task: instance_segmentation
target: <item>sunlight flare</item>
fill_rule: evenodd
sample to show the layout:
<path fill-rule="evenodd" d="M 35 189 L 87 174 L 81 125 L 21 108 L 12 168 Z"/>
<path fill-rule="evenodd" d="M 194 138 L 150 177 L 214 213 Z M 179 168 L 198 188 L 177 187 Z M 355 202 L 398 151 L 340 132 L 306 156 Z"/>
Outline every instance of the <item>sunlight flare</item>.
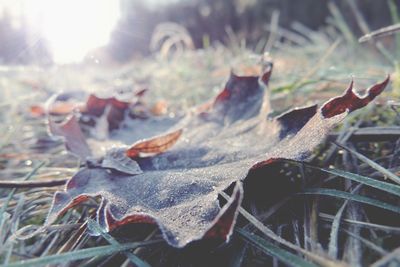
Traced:
<path fill-rule="evenodd" d="M 119 1 L 109 0 L 70 0 L 66 1 L 62 0 L 26 0 L 24 4 L 24 10 L 27 16 L 29 23 L 36 28 L 47 40 L 54 57 L 54 61 L 58 63 L 71 63 L 81 61 L 90 50 L 108 43 L 111 32 L 116 24 L 120 14 L 119 5 Z"/>

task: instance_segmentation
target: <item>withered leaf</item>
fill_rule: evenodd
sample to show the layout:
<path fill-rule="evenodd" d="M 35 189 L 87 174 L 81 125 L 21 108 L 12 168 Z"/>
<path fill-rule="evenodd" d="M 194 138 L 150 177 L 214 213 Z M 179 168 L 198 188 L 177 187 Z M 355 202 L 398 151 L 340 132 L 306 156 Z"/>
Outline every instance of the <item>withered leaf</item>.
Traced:
<path fill-rule="evenodd" d="M 74 115 L 71 115 L 67 120 L 60 124 L 58 124 L 50 119 L 49 122 L 49 129 L 52 135 L 57 135 L 65 137 L 65 143 L 68 150 L 72 151 L 77 155 L 82 158 L 87 158 L 85 157 L 91 156 L 91 150 L 86 142 L 85 137 L 82 132 L 79 124 Z"/>
<path fill-rule="evenodd" d="M 166 151 L 175 144 L 178 140 L 182 133 L 181 129 L 168 134 L 163 136 L 159 136 L 148 140 L 140 141 L 136 143 L 126 150 L 126 156 L 132 159 L 139 157 L 140 155 L 149 154 L 155 155 Z"/>
<path fill-rule="evenodd" d="M 224 89 L 212 104 L 202 108 L 202 112 L 174 118 L 169 117 L 141 119 L 133 119 L 123 116 L 123 124 L 118 124 L 118 129 L 111 132 L 109 141 L 115 145 L 112 149 L 106 149 L 102 156 L 91 160 L 69 180 L 64 191 L 56 193 L 46 223 L 51 224 L 68 209 L 91 197 L 98 196 L 102 199 L 96 216 L 99 223 L 105 230 L 109 231 L 123 224 L 143 222 L 157 224 L 169 244 L 176 247 L 182 247 L 193 241 L 205 238 L 219 238 L 226 241 L 231 234 L 243 193 L 241 181 L 245 179 L 253 169 L 265 167 L 272 162 L 283 158 L 297 160 L 305 160 L 314 147 L 320 143 L 334 126 L 338 124 L 349 112 L 364 106 L 382 91 L 389 81 L 389 77 L 384 81 L 373 86 L 363 98 L 353 93 L 351 86 L 343 95 L 327 102 L 320 108 L 313 106 L 293 110 L 273 119 L 268 118 L 269 105 L 264 86 L 260 81 L 267 84 L 272 68 L 267 68 L 260 78 L 256 76 L 239 76 L 232 74 Z M 84 158 L 88 156 L 86 149 L 87 143 L 80 137 L 82 133 L 71 133 L 69 128 L 52 124 L 53 133 L 65 136 L 67 147 Z M 232 199 L 221 208 L 217 199 L 219 193 L 235 182 L 235 188 Z M 77 143 L 81 143 L 85 149 L 77 148 Z M 99 148 L 95 146 L 91 148 L 92 153 Z M 77 141 L 71 137 L 76 134 Z M 98 141 L 98 145 L 104 141 Z"/>

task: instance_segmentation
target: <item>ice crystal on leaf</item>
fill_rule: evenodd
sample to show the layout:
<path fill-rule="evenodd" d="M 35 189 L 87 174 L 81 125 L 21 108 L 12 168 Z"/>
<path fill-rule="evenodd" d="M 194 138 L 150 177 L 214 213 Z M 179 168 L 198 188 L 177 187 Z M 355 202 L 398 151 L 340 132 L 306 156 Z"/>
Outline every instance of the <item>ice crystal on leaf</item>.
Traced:
<path fill-rule="evenodd" d="M 127 223 L 148 223 L 157 224 L 169 244 L 176 247 L 183 247 L 193 241 L 207 238 L 228 239 L 232 231 L 243 195 L 242 182 L 255 169 L 266 168 L 273 162 L 282 159 L 305 160 L 309 154 L 348 113 L 366 105 L 383 91 L 389 79 L 372 86 L 363 97 L 356 95 L 351 86 L 343 95 L 330 100 L 319 109 L 316 105 L 292 110 L 273 119 L 267 116 L 271 112 L 266 88 L 272 69 L 272 65 L 266 65 L 261 76 L 238 76 L 232 73 L 222 92 L 202 110 L 192 111 L 173 117 L 161 117 L 133 118 L 129 115 L 130 107 L 136 103 L 123 102 L 114 98 L 102 99 L 91 95 L 83 113 L 96 117 L 97 124 L 106 121 L 106 127 L 99 130 L 98 125 L 92 127 L 98 131 L 107 131 L 107 138 L 102 140 L 94 130 L 84 134 L 76 116 L 72 116 L 62 124 L 49 121 L 51 133 L 64 137 L 68 149 L 86 161 L 86 165 L 71 178 L 63 191 L 56 193 L 46 223 L 51 224 L 64 212 L 90 197 L 101 197 L 96 219 L 107 232 Z M 218 194 L 234 183 L 233 197 L 222 207 L 218 204 Z"/>

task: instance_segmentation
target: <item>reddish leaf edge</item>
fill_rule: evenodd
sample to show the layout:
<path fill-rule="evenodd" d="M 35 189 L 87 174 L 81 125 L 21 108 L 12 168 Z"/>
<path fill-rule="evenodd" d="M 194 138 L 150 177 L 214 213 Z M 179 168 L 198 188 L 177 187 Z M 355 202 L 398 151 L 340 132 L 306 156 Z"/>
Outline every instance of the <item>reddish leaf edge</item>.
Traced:
<path fill-rule="evenodd" d="M 361 96 L 353 90 L 354 81 L 351 82 L 347 90 L 340 96 L 333 98 L 329 100 L 322 106 L 321 111 L 322 115 L 326 118 L 330 118 L 348 111 L 349 113 L 353 111 L 361 108 L 365 106 L 373 100 L 384 90 L 390 79 L 390 75 L 387 75 L 387 78 L 382 82 L 374 85 L 367 89 L 365 95 Z"/>
<path fill-rule="evenodd" d="M 142 98 L 148 90 L 145 88 L 133 93 L 132 96 L 137 98 L 130 101 L 124 101 L 115 96 L 106 97 L 102 97 L 98 96 L 94 93 L 90 93 L 87 98 L 85 102 L 68 102 L 70 97 L 65 98 L 61 92 L 52 96 L 46 104 L 42 105 L 34 105 L 30 106 L 30 111 L 31 115 L 37 117 L 49 115 L 59 116 L 64 115 L 68 115 L 75 110 L 80 112 L 85 113 L 96 116 L 101 116 L 104 112 L 107 105 L 110 105 L 116 108 L 121 110 L 125 110 L 131 105 Z M 58 99 L 62 98 L 63 100 Z"/>
<path fill-rule="evenodd" d="M 68 151 L 80 158 L 81 160 L 85 160 L 93 155 L 93 152 L 88 144 L 77 119 L 76 115 L 70 115 L 63 121 L 59 123 L 54 121 L 49 116 L 48 121 L 48 131 L 50 136 L 57 137 L 62 137 L 65 141 L 65 145 Z M 178 130 L 146 139 L 138 141 L 128 147 L 125 151 L 126 156 L 132 159 L 147 157 L 156 155 L 164 152 L 171 148 L 179 139 L 184 129 L 178 129 Z"/>
<path fill-rule="evenodd" d="M 122 111 L 122 112 L 128 109 L 130 105 L 134 104 L 144 96 L 148 89 L 141 89 L 133 93 L 132 97 L 136 97 L 129 100 L 121 100 L 116 96 L 104 97 L 100 97 L 93 93 L 90 94 L 87 99 L 84 106 L 81 111 L 88 114 L 96 116 L 101 116 L 104 112 L 107 106 L 110 106 L 115 109 Z"/>
<path fill-rule="evenodd" d="M 309 113 L 305 116 L 310 118 L 319 112 L 323 119 L 327 119 L 348 114 L 367 105 L 372 101 L 380 94 L 381 94 L 388 84 L 390 80 L 390 76 L 389 73 L 384 81 L 373 85 L 367 89 L 365 94 L 361 96 L 356 92 L 354 90 L 354 81 L 352 80 L 348 88 L 342 95 L 332 98 L 327 101 L 318 109 L 318 105 L 312 105 L 300 108 L 296 108 L 282 114 L 275 118 L 276 120 L 280 122 L 283 127 L 285 127 L 284 122 L 285 118 L 290 116 L 290 114 L 300 114 Z M 252 166 L 250 170 L 254 170 L 284 160 L 297 160 L 277 157 L 272 157 L 257 163 Z M 301 123 L 298 129 L 301 129 L 305 124 Z"/>
<path fill-rule="evenodd" d="M 54 104 L 58 95 L 54 95 L 47 101 L 46 110 L 48 125 L 48 131 L 51 136 L 60 136 L 64 138 L 66 148 L 73 154 L 77 156 L 82 160 L 85 160 L 93 154 L 89 146 L 79 125 L 78 119 L 75 114 L 69 115 L 63 122 L 58 123 L 51 119 L 51 105 Z M 99 97 L 92 93 L 88 97 L 84 106 L 77 110 L 83 114 L 89 114 L 93 116 L 99 116 L 106 115 L 109 123 L 110 129 L 118 128 L 118 123 L 124 119 L 124 113 L 133 102 L 122 101 L 113 96 L 111 97 Z M 163 138 L 170 135 L 174 135 L 175 139 L 165 149 L 151 155 L 155 155 L 164 152 L 175 144 L 183 131 L 181 129 L 174 132 L 163 135 L 151 137 L 147 139 L 139 141 L 131 145 L 126 151 L 126 155 L 132 159 L 140 157 L 140 150 L 136 150 L 136 146 L 151 142 L 156 139 Z M 262 62 L 262 72 L 257 76 L 240 76 L 231 71 L 230 77 L 229 81 L 234 82 L 237 80 L 247 80 L 256 83 L 260 80 L 266 85 L 268 85 L 273 69 L 273 62 Z M 202 105 L 203 107 L 196 110 L 195 113 L 200 114 L 208 110 L 222 102 L 227 100 L 231 95 L 227 86 L 215 97 L 213 102 L 209 102 Z M 147 89 L 142 89 L 135 93 L 136 98 L 141 98 L 147 91 Z M 110 106 L 108 114 L 104 114 L 107 110 L 107 106 Z M 114 120 L 117 120 L 116 125 Z"/>
<path fill-rule="evenodd" d="M 94 94 L 90 94 L 86 102 L 85 106 L 83 110 L 83 113 L 87 113 L 91 115 L 97 116 L 101 116 L 104 112 L 106 107 L 109 105 L 113 107 L 122 111 L 126 110 L 132 102 L 126 101 L 122 101 L 118 99 L 115 97 L 109 97 L 103 98 L 99 97 Z"/>
<path fill-rule="evenodd" d="M 145 223 L 157 225 L 163 235 L 164 239 L 171 245 L 177 248 L 182 248 L 193 242 L 205 239 L 217 240 L 223 242 L 228 242 L 232 234 L 243 198 L 243 186 L 241 181 L 236 181 L 232 195 L 228 201 L 221 209 L 219 213 L 214 219 L 210 226 L 203 235 L 181 246 L 176 244 L 171 237 L 165 234 L 167 232 L 163 225 L 155 218 L 145 213 L 136 213 L 133 215 L 126 216 L 119 220 L 116 219 L 109 210 L 106 199 L 102 198 L 96 213 L 97 222 L 108 232 L 112 231 L 123 225 L 131 223 Z M 55 196 L 53 199 L 52 206 L 56 205 L 64 206 L 64 208 L 58 212 L 56 216 L 47 216 L 44 226 L 40 229 L 44 229 L 53 223 L 70 209 L 86 201 L 90 198 L 95 198 L 100 196 L 100 194 L 86 194 L 74 199 L 70 198 L 68 194 L 64 192 L 56 192 Z M 65 190 L 70 186 L 69 181 L 66 185 Z M 98 235 L 98 234 L 90 232 L 91 235 Z M 39 228 L 38 233 L 42 232 Z M 29 238 L 33 236 L 34 235 L 30 235 Z"/>
<path fill-rule="evenodd" d="M 231 69 L 230 76 L 228 82 L 223 90 L 216 96 L 214 100 L 210 106 L 214 106 L 218 105 L 218 104 L 228 100 L 234 92 L 233 92 L 229 90 L 230 84 L 233 84 L 239 81 L 246 81 L 251 84 L 251 83 L 259 85 L 258 84 L 260 80 L 267 87 L 272 73 L 273 67 L 273 63 L 269 62 L 263 62 L 262 65 L 262 70 L 260 74 L 259 75 L 249 76 L 242 76 L 237 74 L 232 70 Z"/>
<path fill-rule="evenodd" d="M 182 134 L 183 129 L 178 129 L 178 130 L 165 134 L 154 137 L 149 139 L 141 140 L 135 143 L 128 148 L 125 152 L 126 156 L 132 159 L 142 157 L 153 156 L 162 153 L 166 151 L 174 145 L 178 140 Z"/>
<path fill-rule="evenodd" d="M 374 99 L 378 95 L 381 93 L 388 83 L 390 77 L 388 76 L 383 82 L 373 85 L 364 96 L 360 96 L 353 91 L 353 81 L 342 96 L 336 97 L 329 100 L 318 110 L 315 108 L 314 114 L 319 111 L 324 119 L 349 113 L 366 105 Z M 102 203 L 101 208 L 99 208 L 99 212 L 104 212 L 104 216 L 108 224 L 108 229 L 114 229 L 118 226 L 130 222 L 138 222 L 157 223 L 155 219 L 145 214 L 136 214 L 132 216 L 128 216 L 118 222 L 113 222 L 110 213 L 106 209 L 106 203 Z M 236 202 L 229 205 L 225 205 L 219 215 L 215 218 L 213 226 L 207 231 L 204 237 L 211 237 L 215 236 L 217 232 L 222 233 L 227 233 L 226 238 L 228 240 L 237 215 L 234 215 L 230 225 L 223 230 L 217 231 L 212 230 L 219 220 L 223 220 L 225 214 L 236 214 L 238 209 L 233 207 L 240 205 L 241 200 L 239 201 L 235 196 Z M 68 209 L 76 205 L 85 200 L 85 195 L 81 198 L 69 201 L 63 210 L 59 212 L 57 217 L 59 216 Z M 250 170 L 253 169 L 262 167 L 280 160 L 279 158 L 270 158 L 266 160 L 255 164 Z M 299 109 L 290 111 L 288 113 L 306 109 L 311 107 L 309 107 Z M 48 218 L 48 224 L 52 222 L 52 218 Z M 61 192 L 58 194 L 66 194 Z M 227 218 L 232 218 L 232 215 L 231 217 L 227 216 Z M 162 229 L 161 225 L 158 226 Z M 232 208 L 234 212 L 232 213 Z"/>

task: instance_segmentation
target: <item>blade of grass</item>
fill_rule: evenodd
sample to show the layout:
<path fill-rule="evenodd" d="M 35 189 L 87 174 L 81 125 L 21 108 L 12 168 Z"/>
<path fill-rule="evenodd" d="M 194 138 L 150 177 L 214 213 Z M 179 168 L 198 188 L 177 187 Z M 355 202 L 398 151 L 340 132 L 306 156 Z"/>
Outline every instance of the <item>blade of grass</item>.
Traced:
<path fill-rule="evenodd" d="M 333 189 L 317 188 L 311 188 L 297 194 L 313 195 L 315 194 L 329 196 L 356 201 L 362 203 L 374 206 L 380 208 L 388 210 L 400 214 L 400 207 L 396 206 L 377 200 L 367 197 L 359 195 L 357 195 L 346 192 Z"/>
<path fill-rule="evenodd" d="M 319 222 L 318 218 L 319 208 L 319 199 L 315 198 L 312 203 L 311 207 L 310 220 L 310 231 L 311 247 L 312 251 L 316 252 L 319 251 L 319 246 L 316 244 L 319 244 L 318 239 L 319 241 Z"/>
<path fill-rule="evenodd" d="M 354 181 L 358 182 L 363 184 L 395 195 L 400 197 L 400 186 L 393 184 L 385 182 L 380 181 L 375 179 L 345 171 L 337 169 L 333 169 L 322 168 L 310 165 L 311 164 L 303 164 L 306 166 L 310 168 L 319 170 L 324 172 L 330 174 L 348 179 Z"/>
<path fill-rule="evenodd" d="M 381 28 L 375 31 L 373 31 L 359 38 L 359 41 L 360 43 L 365 42 L 373 38 L 375 38 L 383 36 L 392 34 L 400 31 L 400 23 L 398 24 L 396 24 Z"/>
<path fill-rule="evenodd" d="M 321 69 L 322 64 L 327 61 L 328 58 L 334 53 L 341 42 L 343 40 L 340 38 L 338 38 L 335 42 L 330 45 L 330 46 L 325 52 L 318 60 L 314 65 L 301 79 L 298 83 L 301 84 L 303 83 L 311 77 L 315 75 L 316 72 L 320 69 Z"/>
<path fill-rule="evenodd" d="M 21 216 L 21 211 L 24 205 L 25 201 L 25 195 L 22 194 L 19 198 L 19 199 L 16 206 L 13 210 L 13 215 L 9 223 L 7 224 L 11 225 L 10 230 L 8 230 L 12 233 L 16 231 L 19 225 L 19 221 Z M 3 264 L 7 264 L 9 262 L 14 248 L 15 242 L 12 242 L 12 238 L 7 238 L 9 239 L 5 242 L 8 243 L 8 249 L 5 254 Z M 0 228 L 0 229 L 4 229 L 5 228 Z M 1 252 L 1 247 L 0 250 Z"/>
<path fill-rule="evenodd" d="M 370 30 L 365 19 L 354 0 L 348 0 L 347 2 L 356 19 L 356 21 L 363 34 L 367 34 L 371 31 Z M 395 67 L 396 63 L 393 59 L 393 57 L 388 50 L 384 47 L 382 43 L 378 41 L 374 42 L 371 38 L 371 44 L 373 44 L 382 55 L 391 63 L 392 63 Z"/>
<path fill-rule="evenodd" d="M 344 264 L 320 255 L 315 254 L 308 251 L 282 238 L 276 234 L 270 229 L 243 208 L 239 206 L 239 213 L 250 222 L 259 230 L 268 237 L 277 242 L 306 256 L 311 260 L 322 266 L 331 267 L 347 266 Z M 225 193 L 221 192 L 221 196 L 225 198 L 229 202 L 230 196 Z"/>
<path fill-rule="evenodd" d="M 393 24 L 399 24 L 400 22 L 399 10 L 398 9 L 396 4 L 394 0 L 388 0 L 388 5 L 392 21 Z M 400 46 L 400 35 L 397 34 L 395 37 L 396 44 L 397 60 L 399 60 Z"/>
<path fill-rule="evenodd" d="M 348 201 L 349 200 L 346 200 L 336 214 L 332 223 L 331 228 L 328 247 L 328 255 L 332 257 L 333 258 L 337 258 L 338 250 L 338 244 L 337 246 L 339 227 L 341 218 L 344 211 L 347 205 Z"/>
<path fill-rule="evenodd" d="M 298 82 L 299 80 L 294 81 L 294 82 L 277 87 L 272 89 L 272 92 L 277 93 L 289 93 L 296 89 L 300 89 L 304 87 L 305 86 L 319 83 L 322 80 L 307 80 L 300 83 Z M 302 77 L 301 80 L 304 80 Z"/>
<path fill-rule="evenodd" d="M 353 34 L 346 22 L 342 14 L 337 6 L 334 2 L 329 2 L 328 5 L 329 10 L 332 14 L 335 26 L 338 28 L 345 38 L 349 44 L 355 45 L 356 43 L 356 39 Z"/>
<path fill-rule="evenodd" d="M 105 239 L 112 245 L 122 245 L 116 240 L 109 234 L 104 231 L 97 222 L 91 219 L 88 219 L 88 226 L 89 230 L 93 231 L 100 234 Z M 135 266 L 140 267 L 151 267 L 148 263 L 142 260 L 138 257 L 132 253 L 125 251 L 124 254 Z"/>
<path fill-rule="evenodd" d="M 231 255 L 232 255 L 232 257 L 229 261 L 228 267 L 241 267 L 246 256 L 248 249 L 249 245 L 242 241 L 239 242 L 235 242 L 238 243 L 235 250 Z"/>
<path fill-rule="evenodd" d="M 52 249 L 59 240 L 60 236 L 60 233 L 56 233 L 52 238 L 48 244 L 44 249 L 41 255 L 39 256 L 41 257 L 45 256 L 49 254 L 50 254 L 51 249 Z"/>
<path fill-rule="evenodd" d="M 278 259 L 284 263 L 290 266 L 301 267 L 314 267 L 318 266 L 301 258 L 289 252 L 258 236 L 242 229 L 236 229 L 235 231 L 248 242 L 258 248 L 265 253 L 273 257 Z"/>
<path fill-rule="evenodd" d="M 24 188 L 45 187 L 54 187 L 66 184 L 67 180 L 69 179 L 50 179 L 46 180 L 32 181 L 28 181 L 10 180 L 0 181 L 0 188 Z"/>
<path fill-rule="evenodd" d="M 343 213 L 348 204 L 349 200 L 345 200 L 343 204 L 340 208 L 336 214 L 332 223 L 328 248 L 328 253 L 331 257 L 336 259 L 338 255 L 338 243 L 337 245 L 338 238 L 339 228 L 342 216 Z M 358 186 L 352 190 L 352 193 L 355 193 L 360 187 L 360 185 Z"/>
<path fill-rule="evenodd" d="M 3 205 L 0 210 L 0 223 L 3 219 L 3 215 L 7 208 L 9 203 L 16 191 L 16 188 L 15 188 L 11 190 L 3 204 Z M 21 180 L 25 181 L 31 179 L 37 172 L 37 171 L 45 165 L 45 162 L 41 162 L 29 173 Z"/>
<path fill-rule="evenodd" d="M 56 253 L 59 254 L 77 249 L 77 245 L 84 239 L 87 234 L 86 233 L 87 227 L 87 223 L 83 223 L 75 232 L 71 233 L 68 237 L 59 248 L 58 248 Z"/>
<path fill-rule="evenodd" d="M 277 34 L 279 23 L 279 16 L 280 14 L 279 10 L 274 10 L 271 17 L 271 29 L 269 37 L 265 46 L 263 50 L 263 54 L 267 52 L 269 53 L 271 50 L 277 38 Z"/>
<path fill-rule="evenodd" d="M 309 251 L 312 251 L 311 247 L 311 233 L 310 235 L 311 229 L 311 218 L 310 213 L 311 215 L 311 209 L 310 207 L 312 202 L 316 201 L 314 197 L 311 201 L 304 201 L 303 206 L 303 215 L 304 213 L 303 220 L 303 230 L 304 248 Z M 305 174 L 305 170 L 304 165 L 300 164 L 299 166 L 299 170 L 301 177 L 301 184 L 302 184 L 301 188 L 304 189 L 308 183 L 308 178 Z"/>
<path fill-rule="evenodd" d="M 119 252 L 121 252 L 139 247 L 154 244 L 162 241 L 160 240 L 150 240 L 152 241 L 140 242 L 132 242 L 123 244 L 115 245 L 109 245 L 91 248 L 82 249 L 77 251 L 68 252 L 60 254 L 26 260 L 5 265 L 0 265 L 0 267 L 25 267 L 42 266 L 50 264 L 59 264 L 82 259 L 94 257 L 100 255 L 110 255 Z"/>
<path fill-rule="evenodd" d="M 397 141 L 400 136 L 400 127 L 396 126 L 385 127 L 377 126 L 372 127 L 356 128 L 348 139 L 350 141 L 358 142 L 361 141 L 375 142 L 384 141 Z M 340 133 L 335 132 L 328 135 L 328 140 L 332 141 L 337 139 Z"/>
<path fill-rule="evenodd" d="M 396 233 L 396 234 L 400 233 L 400 228 L 391 226 L 378 224 L 362 221 L 353 220 L 349 219 L 344 219 L 343 222 L 349 224 L 355 224 L 369 229 L 371 228 L 382 231 L 390 233 Z M 333 221 L 334 217 L 333 215 L 328 214 L 320 212 L 319 217 L 324 220 L 331 221 Z"/>
<path fill-rule="evenodd" d="M 371 267 L 386 267 L 399 266 L 400 262 L 399 253 L 400 255 L 400 248 L 398 248 L 388 254 L 384 257 L 372 264 Z"/>
<path fill-rule="evenodd" d="M 306 46 L 305 45 L 309 44 L 309 40 L 308 40 L 301 35 L 294 32 L 295 31 L 288 30 L 283 27 L 280 27 L 278 25 L 275 33 L 280 37 L 282 37 L 288 40 L 293 43 L 301 46 L 302 45 Z M 264 27 L 265 30 L 270 32 L 275 30 L 273 25 L 269 24 L 266 24 Z M 260 52 L 261 54 L 261 49 Z"/>
<path fill-rule="evenodd" d="M 290 92 L 296 89 L 299 89 L 304 86 L 320 82 L 322 80 L 311 80 L 310 77 L 312 76 L 320 69 L 322 64 L 327 61 L 327 60 L 333 53 L 339 45 L 341 41 L 341 38 L 339 38 L 326 50 L 310 70 L 303 76 L 298 79 L 292 83 L 275 89 L 272 91 L 277 92 Z"/>
<path fill-rule="evenodd" d="M 355 234 L 352 232 L 348 230 L 344 229 L 341 230 L 345 232 L 354 238 L 358 239 L 359 240 L 365 244 L 368 247 L 378 253 L 382 255 L 385 255 L 389 253 L 386 250 L 379 246 L 367 239 L 362 237 L 359 235 Z"/>
<path fill-rule="evenodd" d="M 396 175 L 390 171 L 371 160 L 363 155 L 341 144 L 339 144 L 335 142 L 333 142 L 333 143 L 349 152 L 354 155 L 359 159 L 374 169 L 380 172 L 388 178 L 397 183 L 400 184 L 400 178 Z"/>

